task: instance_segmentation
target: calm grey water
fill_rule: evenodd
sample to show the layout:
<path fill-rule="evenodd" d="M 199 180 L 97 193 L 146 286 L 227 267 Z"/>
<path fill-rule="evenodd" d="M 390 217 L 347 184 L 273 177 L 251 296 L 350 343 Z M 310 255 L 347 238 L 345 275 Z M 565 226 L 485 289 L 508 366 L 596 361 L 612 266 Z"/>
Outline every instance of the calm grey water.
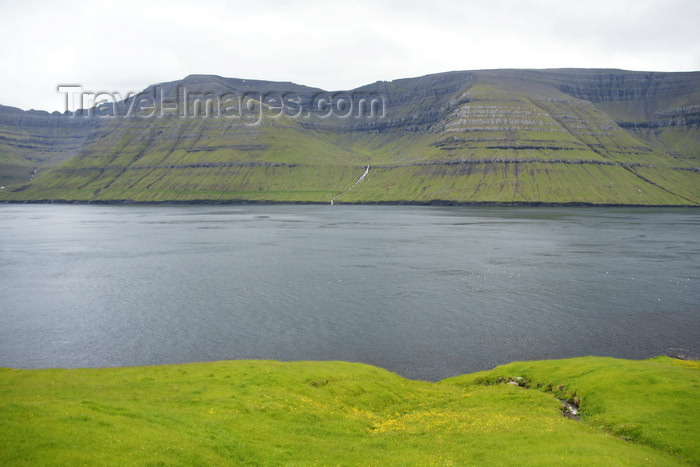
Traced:
<path fill-rule="evenodd" d="M 121 366 L 229 359 L 344 360 L 371 363 L 413 378 L 435 380 L 512 361 L 590 355 L 641 358 L 670 353 L 698 356 L 700 338 L 700 211 L 677 209 L 507 208 L 343 206 L 111 206 L 0 205 L 0 365 L 20 368 Z"/>

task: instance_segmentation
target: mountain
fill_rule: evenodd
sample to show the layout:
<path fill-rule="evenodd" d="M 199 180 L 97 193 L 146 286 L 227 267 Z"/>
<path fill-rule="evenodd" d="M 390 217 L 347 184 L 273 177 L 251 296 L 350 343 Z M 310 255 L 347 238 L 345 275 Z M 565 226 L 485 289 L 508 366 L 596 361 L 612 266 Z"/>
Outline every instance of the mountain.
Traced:
<path fill-rule="evenodd" d="M 80 152 L 96 122 L 90 119 L 66 118 L 57 113 L 51 114 L 41 111 L 23 111 L 17 108 L 0 105 L 0 186 L 25 182 L 31 179 L 36 171 L 52 167 Z"/>
<path fill-rule="evenodd" d="M 156 84 L 124 100 L 105 96 L 95 107 L 73 113 L 47 113 L 0 106 L 0 195 L 0 201 L 196 202 L 445 203 L 573 203 L 611 205 L 700 205 L 700 72 L 673 73 L 586 69 L 460 71 L 375 83 L 352 90 L 332 92 L 290 83 L 238 79 L 194 74 L 178 81 Z"/>

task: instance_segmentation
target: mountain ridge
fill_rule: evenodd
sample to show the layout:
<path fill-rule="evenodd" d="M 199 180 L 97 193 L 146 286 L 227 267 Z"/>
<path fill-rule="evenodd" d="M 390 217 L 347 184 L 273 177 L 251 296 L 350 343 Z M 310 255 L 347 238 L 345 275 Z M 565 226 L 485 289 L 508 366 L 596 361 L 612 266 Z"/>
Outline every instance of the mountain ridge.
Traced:
<path fill-rule="evenodd" d="M 436 203 L 655 205 L 700 205 L 700 72 L 642 72 L 602 69 L 511 69 L 499 70 L 456 71 L 372 83 L 347 91 L 327 91 L 294 83 L 253 80 L 196 74 L 174 81 L 155 84 L 119 104 L 115 102 L 70 114 L 44 113 L 0 106 L 0 186 L 0 201 L 157 202 L 262 202 Z M 151 113 L 149 118 L 126 112 L 139 108 Z M 372 168 L 360 184 L 354 185 L 367 166 Z"/>

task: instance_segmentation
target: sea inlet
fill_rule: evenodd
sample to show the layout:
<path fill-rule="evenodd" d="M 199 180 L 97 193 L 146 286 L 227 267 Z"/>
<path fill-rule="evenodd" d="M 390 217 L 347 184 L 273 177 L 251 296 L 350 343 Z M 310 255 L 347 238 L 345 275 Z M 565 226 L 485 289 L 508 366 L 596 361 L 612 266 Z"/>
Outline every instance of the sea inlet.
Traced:
<path fill-rule="evenodd" d="M 700 211 L 696 209 L 548 207 L 463 207 L 272 205 L 186 206 L 0 205 L 0 366 L 22 368 L 126 366 L 237 359 L 340 360 L 370 363 L 415 379 L 434 380 L 489 368 L 512 361 L 598 355 L 638 359 L 666 354 L 698 358 L 700 351 Z"/>

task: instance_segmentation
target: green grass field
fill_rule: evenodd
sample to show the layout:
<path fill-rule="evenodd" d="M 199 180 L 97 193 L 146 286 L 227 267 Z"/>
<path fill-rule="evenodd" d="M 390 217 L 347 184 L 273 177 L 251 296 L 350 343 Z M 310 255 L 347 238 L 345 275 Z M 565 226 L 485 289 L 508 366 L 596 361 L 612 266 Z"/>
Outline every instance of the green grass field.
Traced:
<path fill-rule="evenodd" d="M 409 380 L 370 365 L 340 362 L 309 362 L 235 361 L 126 368 L 64 370 L 0 370 L 0 465 L 587 465 L 700 465 L 699 362 L 676 361 L 665 357 L 642 361 L 588 357 L 567 360 L 515 363 L 484 372 L 433 383 Z M 581 421 L 564 418 L 558 396 L 580 403 Z M 506 383 L 519 377 L 520 386 Z"/>

